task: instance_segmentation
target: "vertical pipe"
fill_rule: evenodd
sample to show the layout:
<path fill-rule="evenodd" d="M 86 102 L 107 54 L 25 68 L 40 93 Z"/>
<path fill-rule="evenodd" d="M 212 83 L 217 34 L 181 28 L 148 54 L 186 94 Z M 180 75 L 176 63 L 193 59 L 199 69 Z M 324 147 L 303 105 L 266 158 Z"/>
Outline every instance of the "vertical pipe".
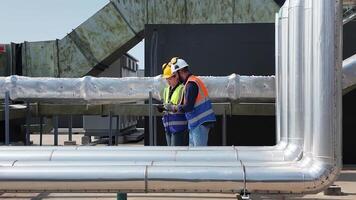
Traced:
<path fill-rule="evenodd" d="M 279 13 L 276 13 L 275 16 L 275 82 L 276 98 L 275 102 L 276 108 L 276 144 L 280 143 L 281 137 L 281 119 L 282 121 L 281 114 L 281 103 L 280 105 L 281 97 L 281 73 L 280 69 L 279 60 L 280 54 L 279 56 L 280 46 L 280 38 Z"/>
<path fill-rule="evenodd" d="M 54 132 L 54 145 L 57 146 L 58 146 L 58 116 L 53 116 L 53 120 Z"/>
<path fill-rule="evenodd" d="M 303 64 L 304 51 L 303 47 L 304 19 L 303 12 L 304 14 L 304 0 L 290 0 L 289 5 L 289 70 L 289 93 L 288 118 L 290 119 L 289 124 L 289 143 L 299 146 L 303 145 L 304 112 L 303 85 Z"/>
<path fill-rule="evenodd" d="M 304 141 L 304 151 L 306 155 L 311 155 L 312 142 L 313 138 L 312 131 L 313 122 L 312 124 L 313 102 L 313 86 L 312 82 L 313 72 L 312 68 L 313 64 L 312 47 L 313 28 L 312 21 L 312 15 L 313 11 L 312 8 L 312 4 L 313 0 L 305 0 L 305 15 L 304 13 L 305 19 L 305 24 L 304 51 L 304 70 L 305 68 L 304 79 L 305 87 L 304 94 L 305 102 L 304 107 L 305 111 L 304 120 L 305 118 L 304 129 L 305 138 Z"/>
<path fill-rule="evenodd" d="M 226 126 L 226 109 L 224 106 L 224 110 L 222 118 L 222 145 L 225 146 L 227 145 L 227 141 Z"/>
<path fill-rule="evenodd" d="M 113 135 L 112 132 L 112 113 L 110 110 L 109 115 L 109 144 L 107 145 L 112 146 L 113 143 L 112 142 Z"/>
<path fill-rule="evenodd" d="M 153 146 L 157 146 L 157 118 L 154 113 L 155 113 L 153 110 L 153 116 L 154 114 L 153 121 L 154 119 L 153 124 L 153 142 L 154 140 Z"/>
<path fill-rule="evenodd" d="M 68 126 L 69 126 L 68 130 L 69 128 L 68 133 L 68 140 L 71 141 L 72 141 L 72 128 L 73 124 L 72 126 L 73 118 L 71 114 L 69 117 L 69 123 Z"/>
<path fill-rule="evenodd" d="M 30 103 L 28 102 L 26 102 L 26 121 L 25 136 L 25 145 L 29 145 L 30 143 L 30 119 L 31 121 L 30 117 L 31 119 L 30 112 Z"/>
<path fill-rule="evenodd" d="M 5 94 L 5 111 L 4 115 L 5 113 L 4 119 L 5 117 L 5 144 L 8 145 L 10 144 L 10 132 L 9 134 L 10 130 L 10 98 L 9 91 L 6 91 Z"/>
<path fill-rule="evenodd" d="M 281 37 L 280 46 L 281 44 L 280 56 L 281 62 L 280 60 L 280 65 L 281 77 L 279 77 L 282 85 L 283 85 L 280 92 L 281 92 L 281 120 L 282 118 L 281 125 L 281 141 L 287 144 L 288 132 L 288 101 L 289 81 L 288 83 L 289 79 L 288 80 L 289 74 L 288 75 L 289 69 L 288 56 L 289 48 L 288 50 L 289 43 L 289 39 L 288 41 L 289 36 L 288 27 L 289 17 L 288 19 L 289 0 L 287 0 L 280 10 L 281 14 L 281 23 L 280 21 L 281 28 L 280 39 Z"/>
<path fill-rule="evenodd" d="M 115 137 L 115 144 L 117 147 L 118 143 L 118 138 L 120 135 L 121 121 L 121 119 L 119 115 L 118 115 L 116 120 L 117 124 L 116 132 Z"/>
<path fill-rule="evenodd" d="M 334 107 L 335 117 L 334 124 L 335 122 L 334 141 L 334 150 L 333 148 L 334 156 L 334 160 L 341 169 L 342 163 L 342 87 L 343 65 L 343 0 L 336 0 L 334 7 L 335 17 L 334 23 L 335 39 L 335 63 L 334 65 L 336 74 L 334 78 L 334 81 L 336 89 L 336 102 Z"/>
<path fill-rule="evenodd" d="M 40 146 L 42 146 L 43 142 L 43 116 L 40 116 Z"/>
<path fill-rule="evenodd" d="M 329 163 L 333 163 L 337 157 L 337 163 L 340 164 L 341 156 L 336 154 L 341 153 L 341 143 L 340 145 L 341 133 L 341 69 L 342 65 L 341 58 L 341 51 L 342 47 L 341 36 L 342 23 L 340 15 L 341 11 L 341 2 L 337 0 L 313 0 L 313 73 L 313 120 L 314 124 L 313 129 L 313 153 L 315 158 Z"/>
<path fill-rule="evenodd" d="M 153 121 L 153 110 L 152 103 L 153 99 L 152 95 L 152 91 L 149 91 L 149 122 L 148 126 L 149 130 L 149 145 L 152 146 L 153 146 L 153 125 L 152 127 Z"/>

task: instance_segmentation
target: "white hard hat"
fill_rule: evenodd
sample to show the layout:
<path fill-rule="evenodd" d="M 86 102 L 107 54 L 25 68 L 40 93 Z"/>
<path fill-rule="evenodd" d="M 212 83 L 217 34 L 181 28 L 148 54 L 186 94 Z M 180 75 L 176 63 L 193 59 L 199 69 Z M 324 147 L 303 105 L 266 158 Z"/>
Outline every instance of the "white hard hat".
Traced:
<path fill-rule="evenodd" d="M 188 67 L 188 65 L 186 61 L 177 57 L 173 57 L 175 58 L 172 58 L 170 62 L 172 71 L 172 73 L 178 72 L 177 71 L 186 67 Z"/>

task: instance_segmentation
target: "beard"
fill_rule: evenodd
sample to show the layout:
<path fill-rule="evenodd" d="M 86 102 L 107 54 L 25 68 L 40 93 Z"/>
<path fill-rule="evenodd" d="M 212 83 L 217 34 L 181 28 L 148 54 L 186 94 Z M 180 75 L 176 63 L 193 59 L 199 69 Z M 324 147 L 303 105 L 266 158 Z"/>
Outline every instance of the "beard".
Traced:
<path fill-rule="evenodd" d="M 178 79 L 180 83 L 184 83 L 184 81 L 180 74 L 178 72 L 177 76 L 178 74 Z"/>

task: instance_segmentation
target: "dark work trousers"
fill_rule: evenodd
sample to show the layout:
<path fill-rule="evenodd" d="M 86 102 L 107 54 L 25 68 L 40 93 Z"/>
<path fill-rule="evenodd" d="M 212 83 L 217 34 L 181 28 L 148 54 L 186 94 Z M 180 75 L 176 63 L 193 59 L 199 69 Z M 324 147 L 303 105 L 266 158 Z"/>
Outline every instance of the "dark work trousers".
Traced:
<path fill-rule="evenodd" d="M 166 137 L 167 146 L 188 146 L 189 142 L 188 134 L 188 130 L 186 130 L 186 131 L 174 133 L 165 133 Z"/>

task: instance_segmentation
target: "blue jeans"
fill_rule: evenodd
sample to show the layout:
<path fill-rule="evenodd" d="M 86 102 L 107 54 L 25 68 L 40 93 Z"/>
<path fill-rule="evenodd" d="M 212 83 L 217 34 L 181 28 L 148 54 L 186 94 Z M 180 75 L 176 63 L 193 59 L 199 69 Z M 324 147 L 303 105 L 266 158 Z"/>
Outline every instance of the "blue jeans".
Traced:
<path fill-rule="evenodd" d="M 167 146 L 187 146 L 188 144 L 188 135 L 187 131 L 182 131 L 184 132 L 173 133 L 175 134 L 167 133 L 166 131 L 166 138 Z"/>
<path fill-rule="evenodd" d="M 204 125 L 199 125 L 199 126 L 191 130 L 190 129 L 189 136 L 189 146 L 207 146 L 208 140 L 208 136 L 210 129 L 211 128 Z"/>

